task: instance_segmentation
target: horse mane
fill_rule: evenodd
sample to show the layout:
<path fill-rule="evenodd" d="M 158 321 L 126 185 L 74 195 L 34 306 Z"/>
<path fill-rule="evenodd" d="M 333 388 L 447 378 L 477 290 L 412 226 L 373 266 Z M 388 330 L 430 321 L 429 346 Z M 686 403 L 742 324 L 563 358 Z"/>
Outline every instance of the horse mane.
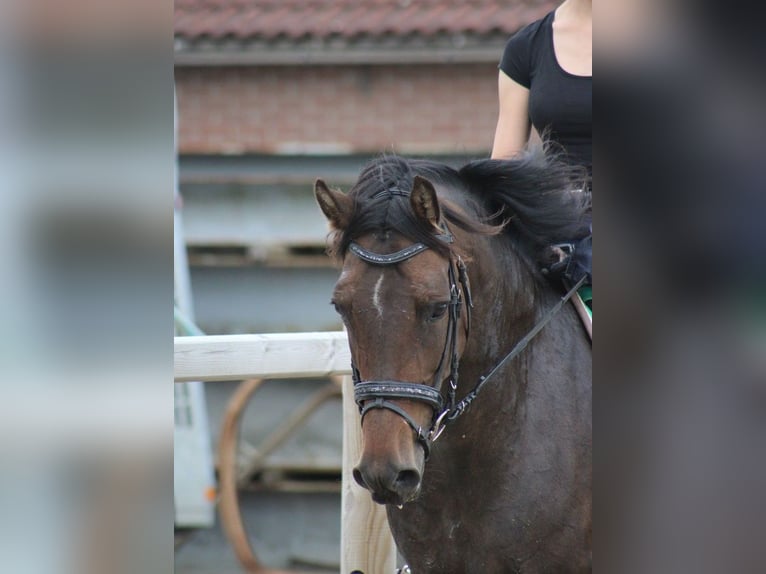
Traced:
<path fill-rule="evenodd" d="M 482 198 L 488 211 L 506 219 L 506 232 L 526 244 L 530 249 L 537 250 L 555 244 L 582 238 L 590 234 L 591 200 L 587 171 L 583 168 L 566 163 L 559 154 L 547 145 L 526 150 L 510 159 L 483 159 L 470 162 L 459 170 L 459 175 L 473 194 Z"/>
<path fill-rule="evenodd" d="M 503 231 L 522 245 L 521 251 L 534 259 L 536 251 L 549 245 L 579 238 L 589 234 L 586 213 L 590 206 L 588 193 L 573 193 L 574 189 L 583 187 L 581 172 L 561 161 L 546 149 L 528 150 L 509 160 L 482 159 L 473 161 L 457 170 L 445 164 L 423 159 L 408 159 L 395 155 L 385 155 L 370 161 L 348 194 L 354 200 L 354 211 L 348 226 L 331 236 L 328 249 L 331 255 L 343 257 L 352 240 L 369 233 L 393 230 L 416 242 L 421 242 L 445 256 L 453 247 L 439 239 L 413 214 L 406 194 L 413 188 L 413 178 L 418 175 L 431 181 L 439 192 L 439 202 L 445 222 L 467 231 L 487 235 L 497 234 Z"/>

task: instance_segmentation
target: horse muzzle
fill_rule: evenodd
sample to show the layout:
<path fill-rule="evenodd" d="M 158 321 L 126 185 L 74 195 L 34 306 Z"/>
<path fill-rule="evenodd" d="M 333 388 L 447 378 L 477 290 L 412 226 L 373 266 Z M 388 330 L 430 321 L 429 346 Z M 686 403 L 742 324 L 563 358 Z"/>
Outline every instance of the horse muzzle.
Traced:
<path fill-rule="evenodd" d="M 353 477 L 360 486 L 370 491 L 373 501 L 379 504 L 388 504 L 400 506 L 416 498 L 420 491 L 421 481 L 421 471 L 413 465 L 397 464 L 381 461 L 372 461 L 363 457 L 358 466 L 353 469 Z"/>

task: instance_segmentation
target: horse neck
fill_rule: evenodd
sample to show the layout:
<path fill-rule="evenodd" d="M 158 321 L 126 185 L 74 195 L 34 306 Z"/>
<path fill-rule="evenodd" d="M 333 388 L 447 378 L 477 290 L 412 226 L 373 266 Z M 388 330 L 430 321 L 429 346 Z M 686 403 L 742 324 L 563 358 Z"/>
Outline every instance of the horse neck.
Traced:
<path fill-rule="evenodd" d="M 473 261 L 473 268 L 468 270 L 474 292 L 475 316 L 463 359 L 465 365 L 486 369 L 497 363 L 534 324 L 537 315 L 541 292 L 526 262 L 496 239 L 488 238 L 476 251 Z"/>
<path fill-rule="evenodd" d="M 535 325 L 562 295 L 551 286 L 539 282 L 526 262 L 515 253 L 507 252 L 501 256 L 490 241 L 490 252 L 475 263 L 498 261 L 494 267 L 475 269 L 476 279 L 471 282 L 481 284 L 474 292 L 475 311 L 472 329 L 461 363 L 458 397 L 463 396 L 472 389 L 481 376 L 490 372 L 506 355 Z M 544 401 L 570 401 L 561 393 L 578 392 L 564 379 L 568 366 L 551 364 L 552 357 L 558 357 L 560 348 L 577 347 L 577 351 L 584 354 L 586 348 L 578 326 L 575 312 L 567 305 L 556 313 L 550 321 L 519 355 L 502 367 L 483 388 L 464 419 L 482 418 L 481 425 L 470 423 L 462 425 L 474 432 L 492 432 L 492 426 L 502 427 L 504 432 L 519 433 L 522 428 L 510 428 L 526 423 L 530 418 L 517 416 L 519 409 L 536 418 L 535 411 L 545 410 Z M 534 393 L 527 393 L 529 383 L 537 385 Z"/>

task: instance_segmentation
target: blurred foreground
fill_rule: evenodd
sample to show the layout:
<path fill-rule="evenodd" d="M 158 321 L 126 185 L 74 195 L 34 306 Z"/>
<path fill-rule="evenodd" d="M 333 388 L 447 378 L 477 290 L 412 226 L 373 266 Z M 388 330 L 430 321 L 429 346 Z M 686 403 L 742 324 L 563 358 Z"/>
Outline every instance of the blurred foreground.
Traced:
<path fill-rule="evenodd" d="M 172 5 L 114 4 L 114 12 L 101 6 L 33 2 L 0 6 L 0 228 L 3 375 L 0 390 L 0 570 L 13 573 L 170 572 L 173 567 L 172 448 L 173 416 L 171 318 L 172 284 L 173 94 Z M 762 521 L 766 513 L 766 456 L 766 256 L 764 143 L 765 124 L 762 34 L 754 30 L 757 20 L 734 4 L 629 1 L 596 8 L 597 100 L 595 211 L 598 324 L 594 354 L 595 571 L 600 572 L 763 572 L 766 568 Z"/>

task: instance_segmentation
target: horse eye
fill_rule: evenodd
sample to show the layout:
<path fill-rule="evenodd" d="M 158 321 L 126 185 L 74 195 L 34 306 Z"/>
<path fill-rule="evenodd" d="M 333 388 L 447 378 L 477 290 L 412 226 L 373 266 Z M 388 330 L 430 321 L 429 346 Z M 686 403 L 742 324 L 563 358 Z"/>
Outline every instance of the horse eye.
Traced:
<path fill-rule="evenodd" d="M 349 305 L 339 302 L 334 299 L 332 299 L 330 303 L 333 307 L 335 311 L 340 317 L 343 321 L 345 323 L 349 314 Z"/>
<path fill-rule="evenodd" d="M 435 320 L 440 318 L 445 315 L 448 307 L 448 302 L 440 302 L 442 303 L 437 303 L 433 305 L 431 310 L 431 314 L 429 318 L 431 320 Z"/>

